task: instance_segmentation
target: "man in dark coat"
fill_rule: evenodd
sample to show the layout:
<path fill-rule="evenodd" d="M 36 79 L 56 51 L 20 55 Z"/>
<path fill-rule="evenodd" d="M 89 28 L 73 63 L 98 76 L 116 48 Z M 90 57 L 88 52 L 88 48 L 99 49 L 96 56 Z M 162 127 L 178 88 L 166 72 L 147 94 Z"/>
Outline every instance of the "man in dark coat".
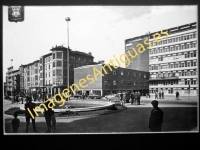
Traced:
<path fill-rule="evenodd" d="M 132 92 L 130 96 L 131 98 L 131 103 L 133 106 L 134 100 L 134 92 Z"/>
<path fill-rule="evenodd" d="M 135 105 L 138 105 L 138 96 L 139 96 L 137 91 L 136 93 L 135 91 Z"/>
<path fill-rule="evenodd" d="M 139 91 L 138 92 L 138 105 L 140 105 L 140 103 L 141 95 Z"/>
<path fill-rule="evenodd" d="M 48 100 L 46 97 L 46 101 L 47 101 L 46 103 L 45 101 L 45 104 L 48 109 L 49 110 L 44 109 L 44 115 L 46 122 L 47 128 L 45 132 L 46 133 L 51 133 L 51 113 L 52 109 L 48 107 L 50 106 L 48 106 L 50 102 L 49 100 L 48 102 L 47 99 Z"/>
<path fill-rule="evenodd" d="M 153 105 L 153 109 L 151 111 L 151 115 L 149 119 L 149 126 L 150 132 L 161 132 L 162 128 L 163 119 L 163 115 L 164 115 L 162 110 L 158 107 L 158 101 L 154 100 L 150 103 Z"/>
<path fill-rule="evenodd" d="M 28 133 L 30 121 L 30 119 L 32 119 L 32 124 L 34 133 L 35 132 L 37 132 L 35 124 L 35 116 L 36 116 L 35 111 L 34 113 L 33 108 L 35 108 L 35 103 L 32 103 L 31 97 L 27 97 L 27 103 L 25 105 L 25 110 L 26 124 L 26 133 Z M 32 114 L 34 116 L 31 116 L 31 115 Z M 30 112 L 28 110 L 29 108 Z M 29 113 L 31 112 L 31 114 Z M 33 119 L 32 117 L 34 117 Z"/>

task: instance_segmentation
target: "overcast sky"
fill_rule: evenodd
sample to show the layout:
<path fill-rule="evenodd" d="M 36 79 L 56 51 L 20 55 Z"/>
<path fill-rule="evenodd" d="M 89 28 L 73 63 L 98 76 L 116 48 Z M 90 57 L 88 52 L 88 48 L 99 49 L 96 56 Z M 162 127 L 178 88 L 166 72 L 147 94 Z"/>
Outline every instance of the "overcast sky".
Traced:
<path fill-rule="evenodd" d="M 69 45 L 71 49 L 88 53 L 91 52 L 94 57 L 94 61 L 103 60 L 107 63 L 115 55 L 116 57 L 125 52 L 125 40 L 134 37 L 146 34 L 148 32 L 154 32 L 165 28 L 165 29 L 182 25 L 194 22 L 197 22 L 197 6 L 185 6 L 178 6 L 25 6 L 25 17 L 23 22 L 19 22 L 17 23 L 8 21 L 8 6 L 3 6 L 3 76 L 5 82 L 5 73 L 7 72 L 7 68 L 11 66 L 11 59 L 13 59 L 12 66 L 13 64 L 15 70 L 18 69 L 21 64 L 27 64 L 39 59 L 40 56 L 50 53 L 50 48 L 61 45 L 67 47 L 67 23 L 64 18 L 68 17 L 72 18 L 69 24 Z"/>

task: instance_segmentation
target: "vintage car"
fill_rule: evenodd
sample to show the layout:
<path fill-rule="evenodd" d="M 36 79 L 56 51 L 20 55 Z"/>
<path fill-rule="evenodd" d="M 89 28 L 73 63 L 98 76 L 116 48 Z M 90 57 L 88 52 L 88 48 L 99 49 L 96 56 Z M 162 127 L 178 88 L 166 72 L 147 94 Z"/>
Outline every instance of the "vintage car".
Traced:
<path fill-rule="evenodd" d="M 95 99 L 101 99 L 103 97 L 100 95 L 88 95 L 88 98 Z"/>
<path fill-rule="evenodd" d="M 83 95 L 74 95 L 73 97 L 78 99 L 83 97 L 81 96 Z"/>

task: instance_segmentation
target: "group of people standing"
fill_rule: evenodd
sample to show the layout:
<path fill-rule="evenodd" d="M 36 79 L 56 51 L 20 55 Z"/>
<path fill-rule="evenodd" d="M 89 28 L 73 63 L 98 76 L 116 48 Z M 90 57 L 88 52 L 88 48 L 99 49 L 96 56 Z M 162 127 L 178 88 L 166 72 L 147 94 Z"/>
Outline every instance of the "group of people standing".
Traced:
<path fill-rule="evenodd" d="M 157 92 L 155 92 L 155 99 L 159 99 L 157 98 L 161 99 L 164 99 L 164 91 L 159 91 L 159 93 Z"/>
<path fill-rule="evenodd" d="M 35 103 L 32 103 L 32 98 L 28 96 L 26 97 L 25 110 L 26 127 L 25 133 L 26 132 L 27 134 L 29 130 L 30 120 L 32 121 L 33 131 L 35 132 L 39 132 L 36 129 L 35 119 L 36 115 L 33 109 L 37 106 L 36 105 Z M 47 127 L 46 131 L 44 132 L 48 133 L 52 133 L 51 132 L 55 133 L 56 129 L 56 117 L 54 116 L 54 112 L 53 110 L 49 108 L 48 110 L 44 109 L 45 111 L 44 110 L 44 115 Z M 16 133 L 17 133 L 18 127 L 19 129 L 20 120 L 17 118 L 18 114 L 16 113 L 14 113 L 14 118 L 11 123 L 13 128 L 13 132 Z M 45 104 L 48 109 L 49 102 L 48 100 Z M 31 114 L 28 112 L 31 111 L 31 112 L 34 116 L 34 118 L 32 118 Z M 29 111 L 28 109 L 29 107 Z"/>
<path fill-rule="evenodd" d="M 132 92 L 130 95 L 131 102 L 132 106 L 133 104 L 138 105 L 140 105 L 140 101 L 141 95 L 139 91 L 137 92 Z M 126 94 L 128 93 L 124 94 L 121 92 L 119 96 L 120 96 L 120 100 L 122 105 L 124 105 L 124 104 L 126 100 L 126 95 L 128 97 L 130 96 Z M 124 99 L 123 97 L 124 95 Z"/>

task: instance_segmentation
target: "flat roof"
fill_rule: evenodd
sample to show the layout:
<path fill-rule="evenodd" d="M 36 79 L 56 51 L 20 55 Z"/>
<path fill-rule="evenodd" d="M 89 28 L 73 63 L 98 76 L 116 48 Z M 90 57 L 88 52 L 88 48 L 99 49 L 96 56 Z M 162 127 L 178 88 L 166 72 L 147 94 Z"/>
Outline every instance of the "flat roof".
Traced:
<path fill-rule="evenodd" d="M 79 67 L 73 68 L 76 69 L 82 69 L 89 68 L 97 66 L 102 66 L 106 64 L 95 64 L 93 65 L 87 65 Z M 119 67 L 114 70 L 117 70 L 118 68 L 132 71 L 145 72 L 147 73 L 147 71 L 144 71 L 132 69 L 121 67 Z M 113 66 L 109 64 L 111 67 Z M 149 72 L 148 71 L 148 73 L 149 73 Z"/>
<path fill-rule="evenodd" d="M 196 24 L 196 22 L 194 22 L 192 23 L 186 24 L 179 26 L 166 29 L 165 30 L 165 31 L 169 30 L 168 31 L 177 29 L 178 30 L 184 29 L 182 30 L 187 29 L 186 27 L 190 28 L 191 27 L 193 26 L 193 28 Z M 146 35 L 143 35 L 139 36 L 128 39 L 125 40 L 126 42 L 130 40 L 133 40 L 138 39 L 145 36 Z M 152 32 L 150 33 L 149 31 L 148 35 L 152 35 L 158 32 L 161 32 L 159 31 L 155 31 L 157 32 Z"/>

